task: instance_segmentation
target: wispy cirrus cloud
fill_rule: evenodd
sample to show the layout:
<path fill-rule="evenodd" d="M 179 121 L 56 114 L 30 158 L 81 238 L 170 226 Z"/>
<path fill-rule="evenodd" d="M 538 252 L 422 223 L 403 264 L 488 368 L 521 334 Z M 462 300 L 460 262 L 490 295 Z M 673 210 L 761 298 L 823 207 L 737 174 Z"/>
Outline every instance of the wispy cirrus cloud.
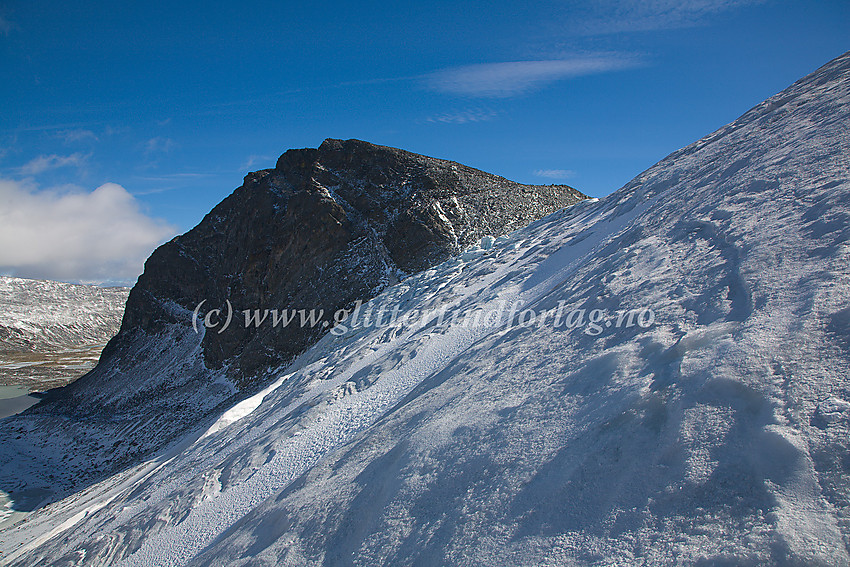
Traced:
<path fill-rule="evenodd" d="M 484 122 L 492 120 L 498 116 L 498 112 L 493 110 L 481 109 L 470 109 L 464 111 L 440 113 L 424 119 L 424 122 L 442 124 L 462 124 L 478 122 Z"/>
<path fill-rule="evenodd" d="M 583 35 L 601 35 L 615 33 L 653 31 L 691 27 L 699 24 L 712 16 L 744 7 L 763 3 L 767 0 L 686 0 L 682 1 L 668 0 L 602 0 L 592 3 L 570 3 L 565 6 L 570 23 L 568 27 L 572 33 L 579 33 Z"/>
<path fill-rule="evenodd" d="M 164 181 L 185 180 L 200 179 L 214 176 L 216 174 L 210 173 L 177 172 L 179 173 L 174 173 L 151 176 L 135 176 L 135 178 L 144 181 Z"/>
<path fill-rule="evenodd" d="M 66 167 L 74 167 L 81 168 L 85 167 L 91 154 L 74 153 L 66 156 L 62 156 L 54 154 L 48 155 L 42 155 L 33 159 L 18 169 L 19 174 L 27 176 L 31 176 L 38 175 L 46 171 Z"/>
<path fill-rule="evenodd" d="M 0 179 L 0 252 L 0 273 L 14 276 L 94 283 L 130 281 L 140 274 L 145 259 L 157 245 L 175 234 L 176 229 L 163 221 L 148 216 L 143 213 L 137 200 L 120 185 L 107 183 L 90 192 L 76 186 L 44 190 L 31 183 Z"/>
<path fill-rule="evenodd" d="M 154 154 L 171 152 L 177 145 L 172 139 L 163 137 L 155 137 L 146 141 L 143 145 L 144 154 L 149 156 Z"/>
<path fill-rule="evenodd" d="M 536 90 L 555 82 L 580 76 L 602 73 L 632 68 L 641 64 L 640 60 L 634 56 L 617 54 L 594 54 L 546 60 L 515 61 L 467 65 L 440 70 L 425 76 L 424 80 L 427 87 L 435 91 L 453 95 L 473 97 L 506 98 L 517 96 Z"/>
<path fill-rule="evenodd" d="M 240 167 L 240 171 L 244 171 L 248 170 L 254 166 L 259 163 L 269 164 L 276 160 L 275 156 L 267 155 L 249 155 Z"/>
<path fill-rule="evenodd" d="M 575 175 L 575 171 L 567 169 L 539 169 L 534 171 L 534 176 L 541 177 L 551 179 L 566 179 Z"/>
<path fill-rule="evenodd" d="M 57 132 L 57 136 L 67 144 L 71 144 L 79 142 L 90 141 L 98 141 L 98 137 L 92 130 L 84 129 L 71 129 L 67 130 L 62 130 Z"/>

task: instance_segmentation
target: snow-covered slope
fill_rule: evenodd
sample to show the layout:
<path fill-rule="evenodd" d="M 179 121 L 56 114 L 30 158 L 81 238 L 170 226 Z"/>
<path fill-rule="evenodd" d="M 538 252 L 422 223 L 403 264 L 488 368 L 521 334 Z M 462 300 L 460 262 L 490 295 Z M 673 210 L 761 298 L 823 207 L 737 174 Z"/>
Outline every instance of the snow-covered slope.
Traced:
<path fill-rule="evenodd" d="M 487 238 L 464 254 L 390 288 L 295 361 L 276 382 L 160 456 L 40 510 L 0 533 L 3 561 L 16 565 L 506 565 L 613 565 L 698 563 L 716 565 L 848 565 L 850 536 L 850 181 L 850 54 L 846 54 L 716 132 L 673 154 L 603 201 L 580 203 L 497 240 Z"/>
<path fill-rule="evenodd" d="M 93 368 L 104 345 L 118 331 L 129 289 L 118 287 L 104 288 L 50 281 L 24 279 L 0 276 L 0 385 L 22 385 L 35 390 L 42 390 L 66 384 Z"/>

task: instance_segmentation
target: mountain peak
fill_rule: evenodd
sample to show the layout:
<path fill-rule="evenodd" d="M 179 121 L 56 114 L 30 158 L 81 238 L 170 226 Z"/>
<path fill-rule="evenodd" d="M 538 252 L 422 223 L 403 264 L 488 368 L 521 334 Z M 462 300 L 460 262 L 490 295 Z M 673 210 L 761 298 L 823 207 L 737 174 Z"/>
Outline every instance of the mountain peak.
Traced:
<path fill-rule="evenodd" d="M 387 287 L 458 254 L 485 236 L 505 234 L 586 197 L 569 186 L 528 186 L 450 162 L 356 140 L 327 140 L 317 148 L 287 150 L 273 168 L 247 174 L 243 185 L 217 205 L 196 227 L 158 248 L 145 263 L 145 270 L 129 294 L 120 331 L 108 344 L 95 370 L 53 394 L 30 412 L 51 415 L 109 416 L 105 428 L 127 425 L 121 436 L 126 445 L 114 451 L 128 458 L 158 446 L 217 410 L 263 387 L 278 370 L 329 332 L 337 312 L 374 297 Z M 316 313 L 314 324 L 272 325 L 274 318 L 285 313 Z M 216 314 L 230 314 L 235 319 L 228 329 L 203 327 Z M 98 453 L 96 437 L 80 430 L 79 442 L 93 444 L 86 451 Z M 258 313 L 266 324 L 246 324 L 243 313 Z M 147 416 L 158 415 L 154 437 Z"/>
<path fill-rule="evenodd" d="M 451 162 L 358 140 L 327 139 L 317 148 L 287 150 L 273 169 L 248 174 L 245 184 L 218 205 L 200 225 L 154 252 L 129 301 L 123 331 L 158 328 L 150 325 L 157 301 L 173 301 L 189 311 L 203 298 L 217 306 L 230 298 L 253 308 L 274 298 L 276 306 L 303 309 L 322 308 L 331 313 L 357 300 L 368 300 L 382 289 L 408 275 L 438 264 L 486 235 L 500 235 L 586 197 L 569 186 L 528 186 Z M 321 331 L 291 331 L 260 339 L 261 333 L 232 333 L 230 341 L 207 334 L 204 339 L 205 360 L 216 368 L 239 353 L 238 366 L 251 375 L 261 366 L 286 361 L 317 339 Z M 248 342 L 262 344 L 262 364 L 242 351 Z"/>

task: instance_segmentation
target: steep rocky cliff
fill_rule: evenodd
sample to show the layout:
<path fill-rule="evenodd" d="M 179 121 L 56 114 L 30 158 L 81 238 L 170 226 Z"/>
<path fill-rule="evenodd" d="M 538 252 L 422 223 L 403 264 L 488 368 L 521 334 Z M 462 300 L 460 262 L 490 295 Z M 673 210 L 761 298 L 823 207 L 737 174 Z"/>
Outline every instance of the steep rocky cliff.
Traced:
<path fill-rule="evenodd" d="M 146 263 L 145 270 L 130 296 L 121 331 L 112 352 L 128 334 L 161 332 L 164 324 L 176 323 L 172 302 L 192 312 L 201 301 L 206 300 L 201 315 L 230 301 L 238 319 L 223 332 L 207 332 L 201 344 L 205 364 L 212 369 L 228 364 L 228 374 L 240 384 L 254 380 L 266 368 L 286 363 L 321 337 L 332 323 L 331 314 L 360 300 L 367 300 L 405 276 L 436 265 L 486 235 L 501 235 L 586 197 L 568 186 L 526 186 L 455 163 L 356 140 L 328 140 L 317 149 L 290 150 L 281 156 L 275 168 L 248 174 L 243 185 L 217 206 L 196 228 L 159 248 Z M 297 318 L 292 324 L 272 326 L 270 319 L 246 327 L 243 310 L 313 310 L 323 320 L 302 326 Z"/>

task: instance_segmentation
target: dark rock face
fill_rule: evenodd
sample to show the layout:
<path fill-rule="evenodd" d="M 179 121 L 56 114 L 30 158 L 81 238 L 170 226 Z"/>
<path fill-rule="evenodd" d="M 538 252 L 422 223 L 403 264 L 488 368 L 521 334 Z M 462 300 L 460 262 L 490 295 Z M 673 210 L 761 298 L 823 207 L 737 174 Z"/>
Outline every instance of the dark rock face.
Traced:
<path fill-rule="evenodd" d="M 228 299 L 235 309 L 234 321 L 224 333 L 207 332 L 201 343 L 206 366 L 216 368 L 229 363 L 230 377 L 249 382 L 266 368 L 285 364 L 328 331 L 324 323 L 303 327 L 299 324 L 273 327 L 267 322 L 246 329 L 242 309 L 323 310 L 325 322 L 332 324 L 331 314 L 359 300 L 368 300 L 406 275 L 434 266 L 486 235 L 500 235 L 586 197 L 568 186 L 526 186 L 458 164 L 355 140 L 328 140 L 317 149 L 289 150 L 279 158 L 276 168 L 247 174 L 244 184 L 212 210 L 197 227 L 157 249 L 145 264 L 145 271 L 130 294 L 121 332 L 158 332 L 164 323 L 176 323 L 171 309 L 162 307 L 169 300 L 190 311 L 206 299 L 203 312 L 224 306 Z"/>

